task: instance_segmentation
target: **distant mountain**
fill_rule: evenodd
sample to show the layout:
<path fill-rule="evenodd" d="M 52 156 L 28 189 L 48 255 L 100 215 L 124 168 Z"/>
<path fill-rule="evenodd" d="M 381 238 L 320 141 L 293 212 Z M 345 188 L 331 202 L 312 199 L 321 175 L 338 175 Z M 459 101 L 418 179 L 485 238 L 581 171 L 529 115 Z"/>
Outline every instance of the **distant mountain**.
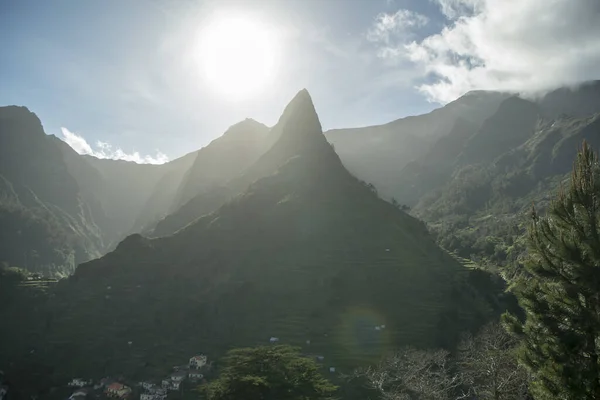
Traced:
<path fill-rule="evenodd" d="M 80 155 L 58 138 L 45 135 L 40 120 L 24 107 L 2 107 L 0 179 L 2 190 L 5 246 L 7 251 L 0 253 L 0 261 L 33 270 L 62 275 L 71 273 L 77 263 L 105 254 L 127 235 L 136 232 L 154 236 L 168 236 L 199 218 L 216 210 L 230 199 L 242 193 L 256 180 L 273 173 L 274 165 L 279 165 L 284 152 L 275 148 L 287 117 L 285 112 L 277 125 L 271 128 L 249 119 L 234 125 L 223 135 L 202 149 L 163 165 L 140 165 L 126 161 L 106 160 Z M 600 80 L 572 88 L 560 88 L 534 100 L 527 100 L 504 93 L 480 91 L 470 92 L 455 101 L 428 114 L 405 118 L 379 126 L 327 131 L 325 135 L 334 146 L 346 168 L 361 180 L 374 184 L 382 197 L 412 206 L 428 198 L 427 205 L 451 181 L 482 173 L 481 165 L 490 165 L 497 159 L 539 136 L 539 127 L 570 118 L 584 118 L 600 110 Z"/>
<path fill-rule="evenodd" d="M 102 233 L 92 217 L 102 212 L 93 205 L 85 202 L 83 193 L 77 182 L 70 174 L 60 150 L 51 138 L 45 135 L 40 119 L 24 107 L 0 107 L 0 238 L 0 262 L 47 274 L 67 275 L 73 271 L 78 263 L 101 255 L 103 248 Z"/>
<path fill-rule="evenodd" d="M 562 115 L 567 115 L 577 117 L 586 116 L 600 111 L 600 80 L 597 80 L 584 83 L 574 87 L 565 87 L 554 90 L 546 94 L 538 101 L 545 117 L 550 118 L 556 118 Z"/>
<path fill-rule="evenodd" d="M 65 276 L 73 272 L 77 264 L 99 256 L 114 248 L 123 238 L 132 233 L 152 231 L 158 222 L 172 211 L 180 208 L 182 198 L 212 189 L 214 185 L 226 183 L 255 161 L 272 144 L 267 127 L 252 120 L 247 120 L 235 125 L 225 134 L 204 148 L 162 165 L 139 164 L 119 160 L 101 159 L 76 153 L 69 145 L 54 136 L 46 135 L 37 116 L 24 107 L 9 106 L 0 108 L 0 154 L 2 158 L 0 162 L 0 218 L 4 221 L 0 236 L 6 238 L 0 248 L 0 262 L 55 276 Z M 223 204 L 222 198 L 216 206 Z"/>
<path fill-rule="evenodd" d="M 523 129 L 533 130 L 531 118 L 550 120 L 566 116 L 583 117 L 600 111 L 600 81 L 592 81 L 570 88 L 559 88 L 535 99 L 524 99 L 508 93 L 488 91 L 473 91 L 446 105 L 427 114 L 403 118 L 380 126 L 332 130 L 324 133 L 329 141 L 333 143 L 345 166 L 359 178 L 375 185 L 381 195 L 409 204 L 415 204 L 426 192 L 444 181 L 453 171 L 449 155 L 457 157 L 456 148 L 460 148 L 463 165 L 476 161 L 470 157 L 477 157 L 481 160 L 493 158 L 524 142 Z M 440 157 L 447 162 L 437 162 L 444 146 L 450 146 L 450 151 Z M 413 185 L 413 181 L 424 178 L 422 185 Z M 480 128 L 488 130 L 476 135 Z M 484 149 L 490 153 L 479 153 L 479 149 Z M 479 141 L 490 141 L 487 145 Z"/>
<path fill-rule="evenodd" d="M 160 221 L 153 233 L 154 236 L 165 236 L 173 233 L 200 217 L 214 211 L 230 199 L 240 194 L 247 189 L 249 185 L 261 178 L 271 175 L 290 158 L 299 153 L 306 152 L 313 152 L 311 148 L 306 149 L 305 146 L 311 146 L 323 141 L 306 141 L 301 135 L 289 134 L 285 138 L 281 136 L 284 129 L 309 130 L 306 122 L 295 121 L 296 115 L 295 110 L 303 107 L 302 101 L 312 101 L 306 92 L 301 92 L 285 109 L 277 124 L 263 138 L 260 148 L 261 152 L 255 163 L 247 166 L 246 170 L 229 180 L 218 185 L 214 185 L 199 193 L 180 209 Z M 319 131 L 322 137 L 318 120 L 319 128 L 313 127 L 312 131 Z M 316 121 L 308 121 L 314 124 Z"/>
<path fill-rule="evenodd" d="M 561 182 L 571 170 L 573 161 L 578 148 L 585 139 L 592 147 L 600 148 L 600 112 L 587 117 L 565 117 L 550 121 L 538 120 L 527 140 L 485 163 L 476 163 L 456 169 L 446 184 L 425 198 L 416 207 L 423 217 L 430 219 L 446 214 L 474 214 L 487 208 L 493 208 L 495 204 L 503 203 L 506 212 L 518 212 L 523 207 L 529 207 L 532 200 L 542 200 L 552 188 L 549 181 Z M 547 189 L 540 192 L 540 188 Z"/>
<path fill-rule="evenodd" d="M 487 118 L 495 113 L 502 101 L 508 98 L 511 94 L 488 91 L 472 91 L 452 102 L 427 114 L 403 118 L 383 125 L 360 128 L 336 129 L 325 132 L 327 139 L 334 145 L 344 164 L 349 171 L 361 179 L 374 184 L 382 195 L 389 198 L 398 195 L 396 185 L 398 172 L 410 162 L 420 159 L 436 141 L 449 134 L 459 119 L 478 128 Z"/>
<path fill-rule="evenodd" d="M 177 192 L 176 198 L 174 203 L 169 211 L 173 212 L 210 186 L 223 185 L 236 176 L 253 163 L 272 145 L 272 141 L 267 140 L 269 131 L 268 127 L 251 119 L 247 119 L 232 126 L 221 136 L 199 151 L 192 166 L 187 172 Z"/>
<path fill-rule="evenodd" d="M 600 148 L 600 86 L 595 81 L 575 89 L 558 89 L 537 100 L 527 100 L 517 97 L 511 97 L 503 101 L 496 112 L 479 127 L 461 122 L 446 136 L 438 140 L 423 156 L 407 165 L 397 174 L 394 188 L 397 202 L 413 206 L 412 213 L 424 220 L 438 233 L 441 243 L 450 250 L 457 251 L 464 257 L 484 257 L 496 265 L 515 261 L 525 249 L 523 238 L 525 216 L 533 203 L 542 211 L 549 202 L 548 195 L 568 179 L 577 149 L 585 139 L 594 148 Z"/>
<path fill-rule="evenodd" d="M 142 207 L 139 211 L 135 220 L 129 230 L 129 234 L 137 232 L 145 232 L 153 229 L 157 222 L 170 212 L 177 202 L 176 198 L 177 194 L 194 163 L 200 150 L 186 155 L 167 164 L 161 169 L 162 174 L 145 200 Z"/>
<path fill-rule="evenodd" d="M 233 195 L 238 193 L 229 184 L 266 152 L 277 138 L 266 126 L 251 119 L 246 120 L 232 126 L 221 136 L 199 151 L 194 163 L 185 176 L 180 185 L 169 213 L 159 220 L 155 227 L 147 232 L 153 236 L 165 236 L 173 233 L 203 215 L 214 211 Z"/>
<path fill-rule="evenodd" d="M 518 155 L 525 157 L 523 148 L 533 152 L 525 158 L 538 160 L 553 158 L 555 174 L 564 174 L 570 170 L 573 156 L 578 145 L 585 138 L 593 143 L 595 139 L 592 127 L 588 127 L 594 114 L 600 112 L 600 84 L 595 82 L 583 85 L 578 89 L 558 89 L 535 101 L 522 99 L 516 96 L 510 97 L 501 102 L 497 111 L 483 122 L 480 127 L 460 121 L 449 134 L 439 139 L 422 157 L 410 163 L 397 174 L 395 186 L 398 201 L 413 205 L 434 189 L 442 189 L 451 180 L 464 182 L 466 172 L 498 167 L 494 174 L 503 175 L 507 173 L 515 174 L 526 167 L 518 159 Z M 569 136 L 572 147 L 565 155 L 564 143 L 559 151 L 548 144 L 548 137 L 556 138 L 563 137 L 561 144 Z M 573 111 L 572 104 L 586 104 L 580 109 Z M 532 143 L 544 142 L 544 148 Z M 434 198 L 440 194 L 430 193 Z M 513 164 L 503 161 L 509 159 Z M 548 178 L 546 175 L 537 179 Z M 561 134 L 557 133 L 560 126 Z"/>
<path fill-rule="evenodd" d="M 288 105 L 276 127 L 279 140 L 231 185 L 247 188 L 213 212 L 202 216 L 173 235 L 150 240 L 136 233 L 122 241 L 112 253 L 80 266 L 71 278 L 61 281 L 40 311 L 41 336 L 22 335 L 22 343 L 12 345 L 10 352 L 17 359 L 19 350 L 37 349 L 37 366 L 53 365 L 53 380 L 75 376 L 98 377 L 119 372 L 133 379 L 163 375 L 166 366 L 177 365 L 199 351 L 215 358 L 231 347 L 267 343 L 269 337 L 278 337 L 283 342 L 303 346 L 310 339 L 306 352 L 325 355 L 326 363 L 343 371 L 380 357 L 383 352 L 403 344 L 422 346 L 453 343 L 460 331 L 484 319 L 490 309 L 468 285 L 468 271 L 435 245 L 422 223 L 377 197 L 370 187 L 349 174 L 332 147 L 326 140 L 309 94 L 302 90 Z"/>

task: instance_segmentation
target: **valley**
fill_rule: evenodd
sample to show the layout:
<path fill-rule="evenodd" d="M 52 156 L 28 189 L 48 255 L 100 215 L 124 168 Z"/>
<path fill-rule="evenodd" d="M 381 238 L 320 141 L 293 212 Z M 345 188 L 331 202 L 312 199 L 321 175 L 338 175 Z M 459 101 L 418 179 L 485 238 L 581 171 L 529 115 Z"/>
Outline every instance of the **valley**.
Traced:
<path fill-rule="evenodd" d="M 0 318 L 9 323 L 0 335 L 0 367 L 21 397 L 57 398 L 68 381 L 78 376 L 97 381 L 105 377 L 122 376 L 121 382 L 159 381 L 171 367 L 199 352 L 217 361 L 233 348 L 269 345 L 269 338 L 301 348 L 303 355 L 320 360 L 321 369 L 335 380 L 359 367 L 373 364 L 399 347 L 455 349 L 465 332 L 474 332 L 506 311 L 520 312 L 501 275 L 520 266 L 526 251 L 526 228 L 531 204 L 544 211 L 552 194 L 568 177 L 581 142 L 600 148 L 600 83 L 592 82 L 572 91 L 558 90 L 536 100 L 495 92 L 474 91 L 428 114 L 401 119 L 382 126 L 323 132 L 312 98 L 306 89 L 296 93 L 272 128 L 250 119 L 234 125 L 204 148 L 162 165 L 145 165 L 80 155 L 59 139 L 45 134 L 40 119 L 24 107 L 0 107 L 0 195 L 2 287 Z M 575 113 L 571 107 L 579 93 L 599 105 Z M 25 147 L 34 146 L 38 161 L 22 156 Z"/>

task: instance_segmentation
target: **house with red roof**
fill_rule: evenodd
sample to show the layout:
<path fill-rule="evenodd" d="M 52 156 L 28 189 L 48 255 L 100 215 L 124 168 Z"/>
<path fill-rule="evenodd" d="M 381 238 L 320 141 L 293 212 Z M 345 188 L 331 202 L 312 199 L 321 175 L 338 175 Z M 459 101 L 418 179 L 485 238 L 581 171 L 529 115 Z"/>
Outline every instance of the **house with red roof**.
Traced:
<path fill-rule="evenodd" d="M 207 357 L 204 355 L 198 355 L 191 357 L 189 361 L 189 366 L 192 368 L 200 368 L 206 365 L 207 361 Z"/>
<path fill-rule="evenodd" d="M 131 388 L 123 384 L 118 382 L 115 382 L 107 386 L 106 390 L 106 394 L 111 397 L 114 397 L 122 399 L 127 397 L 132 392 Z"/>

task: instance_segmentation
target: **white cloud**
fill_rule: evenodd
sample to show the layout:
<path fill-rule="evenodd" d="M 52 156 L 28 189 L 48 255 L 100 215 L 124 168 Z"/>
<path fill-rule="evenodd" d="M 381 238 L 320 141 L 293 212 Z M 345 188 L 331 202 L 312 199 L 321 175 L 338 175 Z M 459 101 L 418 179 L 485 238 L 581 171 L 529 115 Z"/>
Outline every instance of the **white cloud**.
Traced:
<path fill-rule="evenodd" d="M 153 164 L 162 164 L 169 161 L 168 157 L 163 153 L 157 150 L 155 157 L 148 155 L 141 156 L 139 152 L 127 153 L 120 148 L 113 148 L 113 146 L 108 143 L 100 141 L 97 141 L 95 149 L 81 136 L 68 130 L 67 128 L 62 127 L 61 130 L 63 136 L 62 140 L 66 142 L 71 147 L 79 154 L 90 155 L 102 159 L 110 159 L 130 161 L 142 164 L 144 163 Z"/>
<path fill-rule="evenodd" d="M 449 19 L 456 19 L 456 18 L 474 13 L 477 9 L 477 7 L 482 3 L 478 0 L 429 0 L 438 4 L 442 13 Z"/>
<path fill-rule="evenodd" d="M 386 55 L 390 57 L 407 57 L 423 70 L 430 81 L 418 87 L 431 101 L 446 103 L 473 89 L 487 89 L 526 92 L 540 92 L 564 85 L 572 85 L 582 81 L 600 78 L 600 0 L 436 0 L 449 23 L 441 32 L 410 43 L 393 43 Z"/>
<path fill-rule="evenodd" d="M 401 9 L 392 14 L 388 13 L 382 13 L 378 14 L 372 27 L 367 33 L 367 39 L 371 42 L 383 44 L 381 56 L 386 56 L 385 52 L 391 50 L 390 46 L 400 42 L 405 43 L 409 41 L 413 38 L 413 30 L 425 26 L 429 21 L 427 16 L 405 9 Z"/>

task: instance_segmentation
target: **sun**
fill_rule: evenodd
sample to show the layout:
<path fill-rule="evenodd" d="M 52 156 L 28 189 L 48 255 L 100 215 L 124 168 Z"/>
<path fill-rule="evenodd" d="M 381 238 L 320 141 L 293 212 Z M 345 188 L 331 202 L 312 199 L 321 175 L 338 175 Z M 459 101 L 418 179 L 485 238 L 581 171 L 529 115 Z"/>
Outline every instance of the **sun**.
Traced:
<path fill-rule="evenodd" d="M 241 100 L 258 95 L 273 81 L 278 68 L 279 48 L 275 32 L 259 20 L 240 15 L 228 15 L 215 18 L 205 27 L 200 31 L 199 49 L 197 55 L 204 78 L 211 88 L 215 91 L 231 100 Z"/>

